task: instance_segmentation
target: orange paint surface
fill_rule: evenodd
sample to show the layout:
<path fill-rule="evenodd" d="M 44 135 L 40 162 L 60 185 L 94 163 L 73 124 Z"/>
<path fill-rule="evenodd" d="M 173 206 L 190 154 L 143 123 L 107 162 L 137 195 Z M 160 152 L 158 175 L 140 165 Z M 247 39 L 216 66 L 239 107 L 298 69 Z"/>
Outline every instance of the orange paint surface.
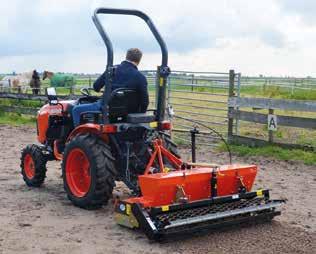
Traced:
<path fill-rule="evenodd" d="M 211 189 L 210 185 L 212 168 L 196 168 L 189 170 L 182 170 L 165 173 L 152 174 L 139 176 L 139 183 L 143 197 L 131 198 L 125 201 L 132 203 L 139 202 L 145 207 L 149 207 L 167 205 L 174 203 L 177 190 L 177 186 L 181 186 L 184 190 L 185 194 L 189 201 L 195 201 L 210 198 L 211 194 Z M 238 193 L 238 189 L 240 186 L 240 177 L 248 192 L 250 191 L 255 179 L 257 171 L 257 166 L 253 165 L 229 165 L 225 166 L 221 166 L 217 172 L 217 196 L 224 196 Z"/>
<path fill-rule="evenodd" d="M 52 115 L 57 115 L 61 116 L 62 115 L 61 111 L 62 107 L 59 105 L 52 105 L 46 104 L 40 109 L 38 114 L 37 117 L 38 132 L 38 136 L 37 138 L 40 143 L 44 144 L 46 140 L 46 133 L 48 128 L 49 116 Z M 64 110 L 66 110 L 69 102 L 65 101 L 60 101 L 64 108 Z"/>

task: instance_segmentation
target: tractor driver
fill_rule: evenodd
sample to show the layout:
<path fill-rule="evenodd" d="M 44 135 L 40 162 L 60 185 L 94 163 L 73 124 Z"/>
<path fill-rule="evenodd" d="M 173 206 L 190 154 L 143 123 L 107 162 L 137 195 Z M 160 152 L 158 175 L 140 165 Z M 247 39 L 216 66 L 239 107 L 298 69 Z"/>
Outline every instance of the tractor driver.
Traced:
<path fill-rule="evenodd" d="M 127 51 L 126 55 L 126 59 L 120 64 L 116 66 L 114 78 L 113 77 L 112 91 L 119 88 L 126 88 L 135 89 L 140 95 L 140 113 L 146 112 L 149 102 L 149 100 L 146 77 L 139 71 L 137 67 L 141 60 L 142 56 L 142 52 L 137 48 L 132 48 Z M 73 108 L 73 118 L 74 126 L 77 127 L 80 123 L 80 113 L 86 112 L 101 111 L 101 99 L 94 103 L 78 105 Z M 105 85 L 105 73 L 104 73 L 94 82 L 93 87 L 96 92 L 100 92 L 100 91 Z"/>

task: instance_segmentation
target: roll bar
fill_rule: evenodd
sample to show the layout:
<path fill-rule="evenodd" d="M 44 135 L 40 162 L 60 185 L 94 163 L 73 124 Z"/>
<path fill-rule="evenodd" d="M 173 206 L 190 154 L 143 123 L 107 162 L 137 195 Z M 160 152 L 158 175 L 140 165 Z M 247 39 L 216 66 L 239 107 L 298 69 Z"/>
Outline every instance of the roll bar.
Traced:
<path fill-rule="evenodd" d="M 99 8 L 94 11 L 94 15 L 92 17 L 94 23 L 104 42 L 107 49 L 106 83 L 107 85 L 104 91 L 102 105 L 103 120 L 104 124 L 110 123 L 109 122 L 108 114 L 109 110 L 108 104 L 112 88 L 112 81 L 114 73 L 113 60 L 113 48 L 112 43 L 108 35 L 102 25 L 98 17 L 98 14 L 107 14 L 136 16 L 144 20 L 148 26 L 157 41 L 159 45 L 161 50 L 162 58 L 161 66 L 158 67 L 157 74 L 157 80 L 156 84 L 157 88 L 157 96 L 156 107 L 157 105 L 156 120 L 159 122 L 163 121 L 164 119 L 166 104 L 165 106 L 166 90 L 167 78 L 170 73 L 170 70 L 168 66 L 168 52 L 167 47 L 165 43 L 157 29 L 152 21 L 147 14 L 137 10 L 127 9 Z"/>
<path fill-rule="evenodd" d="M 98 17 L 98 14 L 112 14 L 125 15 L 136 16 L 144 20 L 153 34 L 159 45 L 161 50 L 162 56 L 162 61 L 161 65 L 163 66 L 167 66 L 168 64 L 168 52 L 167 47 L 165 43 L 157 29 L 152 21 L 148 15 L 138 10 L 126 9 L 101 8 L 97 8 L 94 12 L 94 14 L 92 18 L 107 48 L 107 66 L 113 66 L 113 49 L 112 44 L 100 21 Z"/>

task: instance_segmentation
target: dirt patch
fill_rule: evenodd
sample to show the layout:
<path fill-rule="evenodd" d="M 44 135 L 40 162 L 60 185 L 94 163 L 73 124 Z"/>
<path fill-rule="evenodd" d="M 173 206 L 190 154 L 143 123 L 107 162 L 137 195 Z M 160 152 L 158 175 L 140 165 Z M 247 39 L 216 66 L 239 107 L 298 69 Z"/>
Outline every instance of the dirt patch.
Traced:
<path fill-rule="evenodd" d="M 273 198 L 284 198 L 288 200 L 283 209 L 283 214 L 275 219 L 272 223 L 216 232 L 179 241 L 173 241 L 162 244 L 149 242 L 142 233 L 126 229 L 115 224 L 113 217 L 113 207 L 111 203 L 98 211 L 87 211 L 74 207 L 67 198 L 64 191 L 61 176 L 60 164 L 55 162 L 48 163 L 48 172 L 46 181 L 43 187 L 36 189 L 28 188 L 24 183 L 20 175 L 19 163 L 20 151 L 27 144 L 35 142 L 35 131 L 27 127 L 12 127 L 0 124 L 0 253 L 166 253 L 309 253 L 313 253 L 316 248 L 316 200 L 314 196 L 316 189 L 316 168 L 299 163 L 285 162 L 261 158 L 233 158 L 239 162 L 259 164 L 261 168 L 256 183 L 256 187 L 271 188 Z M 226 154 L 207 155 L 205 151 L 201 157 L 209 158 L 214 162 L 223 163 L 226 158 Z M 126 193 L 126 189 L 120 182 L 115 190 L 116 194 Z"/>

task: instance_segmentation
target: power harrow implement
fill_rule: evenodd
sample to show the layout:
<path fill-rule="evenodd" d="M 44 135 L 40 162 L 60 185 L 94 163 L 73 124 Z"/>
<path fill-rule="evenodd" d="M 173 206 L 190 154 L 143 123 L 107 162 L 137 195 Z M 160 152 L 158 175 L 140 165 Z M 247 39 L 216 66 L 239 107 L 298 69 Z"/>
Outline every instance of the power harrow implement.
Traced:
<path fill-rule="evenodd" d="M 228 165 L 222 166 L 209 164 L 185 163 L 161 146 L 162 142 L 157 139 L 154 143 L 154 151 L 144 174 L 138 177 L 141 195 L 116 202 L 115 211 L 115 218 L 118 224 L 132 228 L 141 228 L 150 239 L 160 240 L 185 233 L 199 232 L 208 229 L 213 229 L 245 222 L 270 220 L 281 213 L 277 208 L 285 201 L 281 200 L 270 200 L 269 190 L 263 190 L 251 191 L 257 171 L 257 165 Z M 160 171 L 153 174 L 148 171 L 153 161 L 160 162 Z M 167 159 L 169 163 L 168 168 L 162 163 Z"/>

